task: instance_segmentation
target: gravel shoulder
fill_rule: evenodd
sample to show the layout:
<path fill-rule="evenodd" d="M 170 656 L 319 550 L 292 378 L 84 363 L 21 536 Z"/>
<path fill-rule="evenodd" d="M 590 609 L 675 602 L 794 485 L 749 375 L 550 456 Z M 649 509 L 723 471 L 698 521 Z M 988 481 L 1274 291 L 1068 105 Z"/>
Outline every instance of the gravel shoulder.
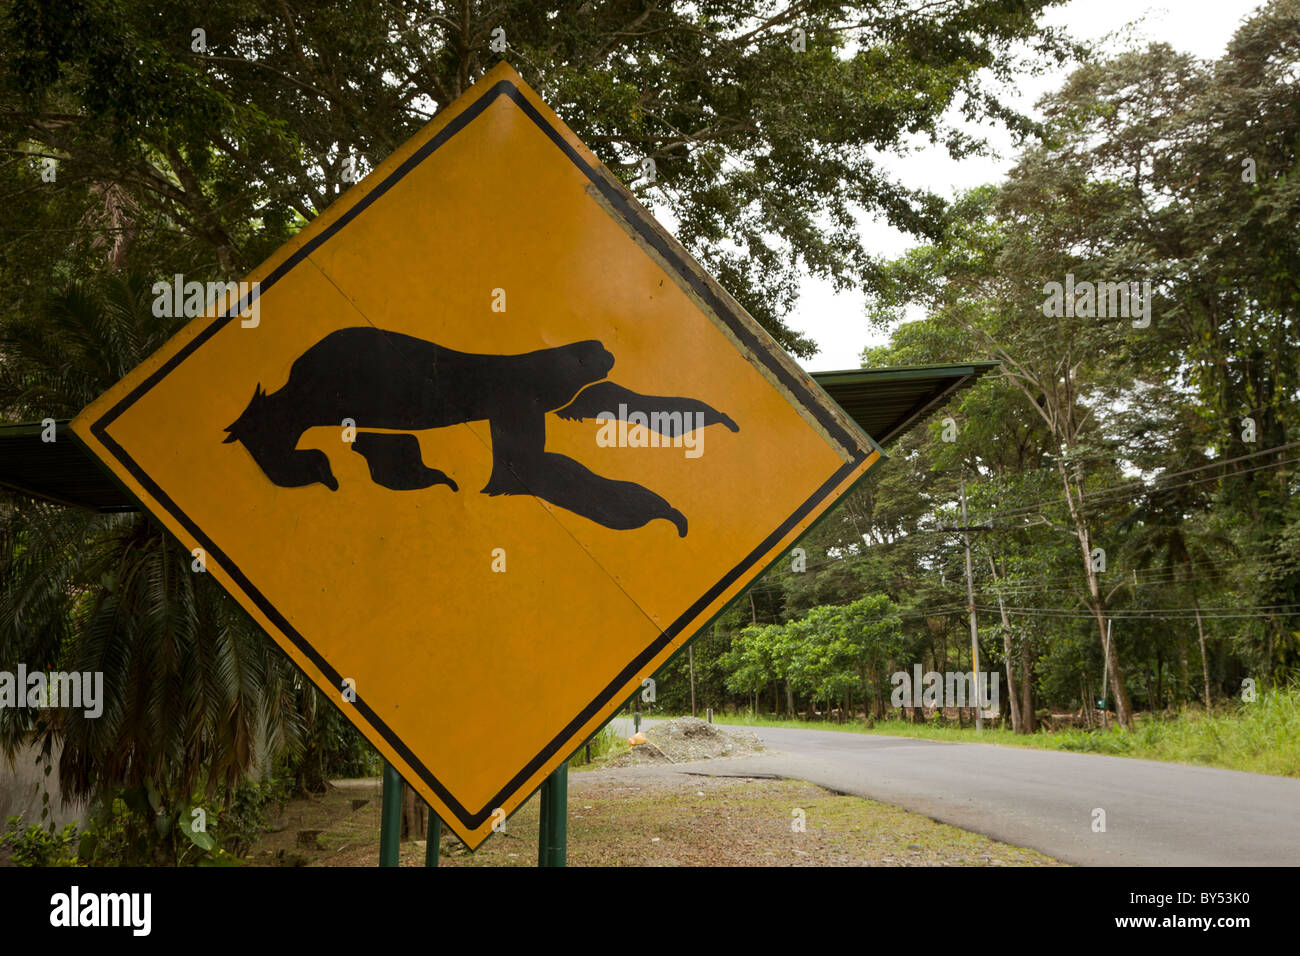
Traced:
<path fill-rule="evenodd" d="M 1045 855 L 938 822 L 923 815 L 781 775 L 781 755 L 762 750 L 758 739 L 729 733 L 718 735 L 688 725 L 657 734 L 658 745 L 632 747 L 633 765 L 623 765 L 624 753 L 602 767 L 573 770 L 569 777 L 568 858 L 570 866 L 1048 866 L 1064 864 Z M 380 787 L 377 780 L 338 781 L 325 795 L 292 802 L 248 857 L 251 864 L 271 866 L 375 866 L 378 858 Z M 536 866 L 539 798 L 534 795 L 472 855 L 449 830 L 443 832 L 440 866 Z M 401 866 L 424 865 L 424 840 L 402 843 Z M 691 755 L 724 751 L 728 756 L 693 761 Z"/>

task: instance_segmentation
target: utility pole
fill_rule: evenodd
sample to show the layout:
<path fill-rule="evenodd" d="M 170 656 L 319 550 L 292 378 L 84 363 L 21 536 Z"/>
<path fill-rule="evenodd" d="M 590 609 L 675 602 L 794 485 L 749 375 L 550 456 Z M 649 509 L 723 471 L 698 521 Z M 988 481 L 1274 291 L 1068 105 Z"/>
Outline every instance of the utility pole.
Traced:
<path fill-rule="evenodd" d="M 974 600 L 972 563 L 969 539 L 966 499 L 963 474 L 960 484 L 961 506 L 962 511 L 963 539 L 965 550 L 965 570 L 968 595 L 968 605 L 971 636 L 972 663 L 975 703 L 975 725 L 977 731 L 982 731 L 983 727 L 982 710 L 983 712 L 982 685 L 980 675 L 976 609 Z"/>

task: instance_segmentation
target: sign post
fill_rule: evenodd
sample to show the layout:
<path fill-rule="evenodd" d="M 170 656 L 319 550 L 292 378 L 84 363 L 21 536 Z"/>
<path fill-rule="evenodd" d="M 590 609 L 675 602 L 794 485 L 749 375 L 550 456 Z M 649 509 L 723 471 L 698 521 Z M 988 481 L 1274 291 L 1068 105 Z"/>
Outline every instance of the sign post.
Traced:
<path fill-rule="evenodd" d="M 625 700 L 783 553 L 882 457 L 878 447 L 648 213 L 622 184 L 509 66 L 502 62 L 244 280 L 78 416 L 72 430 L 142 504 L 262 627 L 471 850 L 546 781 L 552 863 L 563 854 L 564 758 L 609 722 Z M 531 718 L 521 726 L 513 709 L 526 694 Z"/>
<path fill-rule="evenodd" d="M 567 863 L 567 803 L 568 765 L 564 762 L 543 783 L 540 790 L 539 850 L 538 866 L 543 867 L 565 867 Z"/>
<path fill-rule="evenodd" d="M 426 867 L 437 867 L 439 863 L 441 832 L 442 826 L 440 818 L 430 808 L 428 816 L 426 848 Z"/>
<path fill-rule="evenodd" d="M 401 777 L 392 765 L 385 761 L 383 775 L 383 784 L 381 808 L 380 867 L 395 867 L 399 865 L 400 851 L 400 837 L 403 789 L 404 784 Z"/>

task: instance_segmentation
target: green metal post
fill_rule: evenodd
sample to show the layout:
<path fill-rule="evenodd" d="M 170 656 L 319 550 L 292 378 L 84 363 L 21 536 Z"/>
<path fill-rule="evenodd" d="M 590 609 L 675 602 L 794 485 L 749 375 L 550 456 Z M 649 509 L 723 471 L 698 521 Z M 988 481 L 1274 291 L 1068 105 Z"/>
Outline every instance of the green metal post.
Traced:
<path fill-rule="evenodd" d="M 540 813 L 538 865 L 542 867 L 565 867 L 567 862 L 567 775 L 568 767 L 567 762 L 556 769 L 542 784 Z"/>
<path fill-rule="evenodd" d="M 428 813 L 426 859 L 426 867 L 437 867 L 439 863 L 441 828 L 441 820 L 430 808 Z"/>
<path fill-rule="evenodd" d="M 538 867 L 544 867 L 548 865 L 548 849 L 550 845 L 550 826 L 552 791 L 552 777 L 548 776 L 542 783 L 539 793 Z"/>
<path fill-rule="evenodd" d="M 547 851 L 550 841 L 549 832 L 549 815 L 551 778 L 549 776 L 541 785 L 540 790 L 538 845 L 538 866 L 543 867 L 547 865 Z"/>
<path fill-rule="evenodd" d="M 399 865 L 401 812 L 404 782 L 395 768 L 385 761 L 381 807 L 380 858 L 379 866 L 384 867 L 395 867 Z"/>

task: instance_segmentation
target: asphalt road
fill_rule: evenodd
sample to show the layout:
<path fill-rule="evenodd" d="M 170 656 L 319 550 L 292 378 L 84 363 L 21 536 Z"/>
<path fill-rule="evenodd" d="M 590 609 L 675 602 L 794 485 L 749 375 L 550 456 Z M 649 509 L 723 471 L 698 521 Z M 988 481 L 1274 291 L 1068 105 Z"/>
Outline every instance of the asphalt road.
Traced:
<path fill-rule="evenodd" d="M 764 740 L 770 751 L 759 757 L 716 760 L 683 765 L 683 769 L 722 774 L 765 773 L 811 781 L 834 791 L 866 797 L 924 814 L 931 818 L 1080 865 L 1155 866 L 1300 866 L 1300 780 L 1163 762 L 992 745 L 942 742 L 833 731 L 744 727 Z M 1105 832 L 1093 832 L 1094 810 L 1105 810 Z M 630 735 L 631 720 L 616 724 Z"/>

